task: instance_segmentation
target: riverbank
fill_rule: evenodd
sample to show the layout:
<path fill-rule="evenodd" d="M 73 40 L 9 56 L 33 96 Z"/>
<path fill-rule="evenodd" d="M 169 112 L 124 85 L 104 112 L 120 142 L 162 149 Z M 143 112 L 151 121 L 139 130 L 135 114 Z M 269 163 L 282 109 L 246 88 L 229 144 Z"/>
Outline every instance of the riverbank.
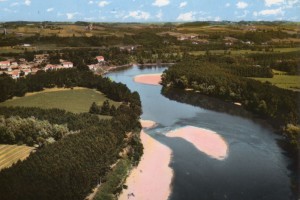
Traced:
<path fill-rule="evenodd" d="M 131 199 L 142 200 L 146 199 L 165 200 L 169 197 L 172 188 L 170 188 L 173 175 L 173 170 L 169 166 L 171 159 L 171 149 L 164 145 L 160 143 L 147 134 L 142 129 L 140 137 L 144 148 L 144 153 L 138 166 L 132 170 L 129 176 L 126 181 L 127 190 L 123 189 L 123 191 L 119 197 L 119 200 L 126 200 Z M 148 123 L 141 123 L 145 126 L 142 128 L 149 128 L 155 124 L 153 121 L 150 125 L 150 121 L 145 121 Z"/>

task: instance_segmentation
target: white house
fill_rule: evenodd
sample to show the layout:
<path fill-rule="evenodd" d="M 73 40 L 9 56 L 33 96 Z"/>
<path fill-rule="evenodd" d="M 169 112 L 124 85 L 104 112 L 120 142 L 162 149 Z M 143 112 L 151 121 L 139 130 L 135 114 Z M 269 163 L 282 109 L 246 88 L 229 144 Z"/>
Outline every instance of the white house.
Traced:
<path fill-rule="evenodd" d="M 63 62 L 62 64 L 63 68 L 72 68 L 73 67 L 73 63 L 71 62 Z"/>

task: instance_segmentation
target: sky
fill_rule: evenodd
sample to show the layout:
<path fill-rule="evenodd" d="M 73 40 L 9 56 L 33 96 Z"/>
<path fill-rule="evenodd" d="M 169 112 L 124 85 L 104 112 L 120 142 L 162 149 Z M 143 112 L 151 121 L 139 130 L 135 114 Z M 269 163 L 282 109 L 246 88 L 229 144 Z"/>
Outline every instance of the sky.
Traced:
<path fill-rule="evenodd" d="M 220 21 L 224 20 L 233 21 L 259 21 L 263 20 L 268 21 L 282 20 L 295 21 L 300 21 L 300 0 L 0 0 L 0 21 L 15 21 L 19 20 L 26 21 L 68 21 L 72 22 L 77 21 L 110 22 L 178 22 L 201 21 Z"/>

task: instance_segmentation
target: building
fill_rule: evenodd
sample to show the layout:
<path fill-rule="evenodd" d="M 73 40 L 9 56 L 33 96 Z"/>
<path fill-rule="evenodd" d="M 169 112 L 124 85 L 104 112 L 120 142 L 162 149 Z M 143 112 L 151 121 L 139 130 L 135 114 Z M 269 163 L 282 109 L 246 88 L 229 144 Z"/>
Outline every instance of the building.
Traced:
<path fill-rule="evenodd" d="M 10 61 L 0 61 L 0 68 L 3 69 L 7 69 L 10 65 Z"/>
<path fill-rule="evenodd" d="M 67 62 L 66 61 L 62 62 L 63 69 L 64 68 L 72 68 L 73 67 L 73 63 L 71 62 Z"/>
<path fill-rule="evenodd" d="M 96 59 L 98 62 L 98 63 L 106 61 L 105 60 L 103 56 L 97 56 Z"/>
<path fill-rule="evenodd" d="M 5 72 L 12 77 L 14 79 L 16 79 L 20 77 L 20 71 L 18 70 L 12 70 L 14 71 Z"/>

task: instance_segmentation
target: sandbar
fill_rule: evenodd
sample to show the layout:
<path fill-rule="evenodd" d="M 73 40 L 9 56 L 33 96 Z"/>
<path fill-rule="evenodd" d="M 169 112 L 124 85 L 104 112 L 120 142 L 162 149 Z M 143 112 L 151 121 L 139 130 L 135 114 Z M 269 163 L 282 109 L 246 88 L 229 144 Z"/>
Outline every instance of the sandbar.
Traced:
<path fill-rule="evenodd" d="M 143 120 L 141 119 L 140 121 L 142 128 L 149 129 L 154 127 L 158 124 L 156 122 L 149 120 Z"/>
<path fill-rule="evenodd" d="M 136 200 L 167 200 L 171 192 L 171 185 L 173 174 L 173 170 L 169 166 L 171 159 L 171 149 L 155 140 L 143 131 L 141 133 L 141 140 L 143 144 L 144 148 L 144 153 L 137 167 L 132 170 L 129 176 L 126 180 L 125 184 L 129 187 L 123 190 L 121 194 L 118 199 L 121 200 L 135 199 Z"/>
<path fill-rule="evenodd" d="M 191 126 L 187 126 L 168 132 L 166 135 L 169 137 L 178 137 L 183 139 L 193 144 L 197 149 L 211 157 L 215 159 L 221 160 L 225 159 L 228 155 L 228 146 L 225 140 L 218 134 L 210 130 L 200 128 Z"/>
<path fill-rule="evenodd" d="M 161 74 L 146 74 L 138 75 L 134 77 L 134 81 L 138 83 L 153 85 L 160 85 L 161 79 L 161 75 L 163 74 L 159 73 Z"/>

